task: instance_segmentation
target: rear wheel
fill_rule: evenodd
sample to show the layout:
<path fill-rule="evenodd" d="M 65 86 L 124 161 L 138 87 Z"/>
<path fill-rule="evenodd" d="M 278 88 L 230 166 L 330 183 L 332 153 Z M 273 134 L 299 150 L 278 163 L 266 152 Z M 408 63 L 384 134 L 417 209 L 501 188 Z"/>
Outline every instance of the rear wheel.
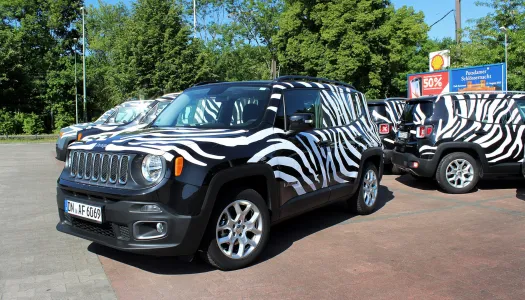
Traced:
<path fill-rule="evenodd" d="M 475 159 L 467 153 L 459 152 L 447 154 L 440 162 L 436 172 L 436 179 L 441 188 L 448 193 L 459 194 L 471 191 L 476 185 L 479 180 L 479 168 Z"/>
<path fill-rule="evenodd" d="M 202 255 L 205 260 L 213 266 L 222 270 L 232 270 L 245 267 L 252 263 L 259 255 L 268 241 L 270 225 L 269 214 L 267 206 L 263 198 L 254 190 L 250 189 L 246 189 L 231 195 L 217 205 L 208 226 L 207 236 Z"/>
<path fill-rule="evenodd" d="M 375 210 L 377 202 L 377 198 L 379 189 L 379 178 L 377 169 L 375 165 L 369 162 L 365 166 L 364 172 L 361 178 L 359 190 L 348 200 L 348 205 L 351 211 L 358 214 L 362 215 L 366 215 L 371 213 Z"/>

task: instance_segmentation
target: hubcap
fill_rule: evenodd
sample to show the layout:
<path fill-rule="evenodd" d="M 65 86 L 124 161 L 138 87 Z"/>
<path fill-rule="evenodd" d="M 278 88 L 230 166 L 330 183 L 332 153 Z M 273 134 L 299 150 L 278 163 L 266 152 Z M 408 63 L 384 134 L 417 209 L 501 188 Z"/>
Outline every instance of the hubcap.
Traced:
<path fill-rule="evenodd" d="M 463 188 L 467 186 L 472 182 L 474 175 L 474 171 L 473 167 L 471 163 L 464 159 L 456 159 L 449 163 L 446 170 L 446 178 L 448 183 L 452 186 L 456 188 Z"/>
<path fill-rule="evenodd" d="M 378 189 L 378 184 L 377 177 L 374 171 L 372 170 L 368 170 L 365 175 L 365 177 L 363 181 L 363 196 L 365 204 L 370 207 L 375 203 L 377 197 Z"/>
<path fill-rule="evenodd" d="M 237 200 L 225 207 L 220 216 L 216 228 L 216 238 L 218 245 L 221 250 L 227 257 L 235 259 L 241 259 L 246 257 L 252 253 L 256 248 L 261 240 L 263 227 L 262 216 L 257 206 L 248 200 Z"/>

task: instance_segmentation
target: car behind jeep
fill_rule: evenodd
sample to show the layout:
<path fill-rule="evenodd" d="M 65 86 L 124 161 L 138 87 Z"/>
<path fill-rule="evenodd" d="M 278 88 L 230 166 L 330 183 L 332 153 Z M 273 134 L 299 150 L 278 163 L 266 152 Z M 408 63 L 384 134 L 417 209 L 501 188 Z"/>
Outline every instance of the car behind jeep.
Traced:
<path fill-rule="evenodd" d="M 236 82 L 205 84 L 187 89 L 158 116 L 151 126 L 134 132 L 125 132 L 105 139 L 77 142 L 71 145 L 66 165 L 58 180 L 57 202 L 60 219 L 57 230 L 121 250 L 161 256 L 191 256 L 197 252 L 213 266 L 225 270 L 243 268 L 259 256 L 268 240 L 270 225 L 335 201 L 346 201 L 351 210 L 360 214 L 370 214 L 376 207 L 383 166 L 381 142 L 376 127 L 369 116 L 364 95 L 348 84 L 316 78 L 288 76 L 272 81 Z"/>
<path fill-rule="evenodd" d="M 524 112 L 525 106 L 525 94 L 521 92 L 466 92 L 462 93 L 453 93 L 430 97 L 422 97 L 407 101 L 402 116 L 392 160 L 394 164 L 417 177 L 435 178 L 442 189 L 450 193 L 466 193 L 474 188 L 480 178 L 519 176 L 522 171 L 521 164 L 523 157 L 525 134 Z"/>

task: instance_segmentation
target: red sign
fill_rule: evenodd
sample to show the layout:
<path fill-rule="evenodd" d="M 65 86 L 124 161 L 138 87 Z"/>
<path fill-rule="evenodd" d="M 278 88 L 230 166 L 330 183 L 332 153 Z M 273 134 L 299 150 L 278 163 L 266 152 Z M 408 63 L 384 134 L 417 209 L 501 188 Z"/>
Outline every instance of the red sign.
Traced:
<path fill-rule="evenodd" d="M 408 97 L 409 99 L 425 96 L 438 95 L 445 92 L 449 92 L 449 74 L 448 70 L 443 72 L 435 72 L 429 73 L 413 74 L 408 76 Z"/>

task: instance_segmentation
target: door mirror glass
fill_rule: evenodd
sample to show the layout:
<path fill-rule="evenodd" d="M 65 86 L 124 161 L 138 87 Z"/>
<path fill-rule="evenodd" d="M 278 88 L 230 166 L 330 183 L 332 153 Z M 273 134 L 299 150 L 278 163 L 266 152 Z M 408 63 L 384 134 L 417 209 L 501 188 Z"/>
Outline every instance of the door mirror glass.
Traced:
<path fill-rule="evenodd" d="M 290 119 L 290 123 L 289 130 L 292 131 L 305 131 L 312 130 L 315 128 L 314 119 L 314 114 L 310 113 L 296 113 L 292 115 L 291 115 L 289 121 Z"/>

